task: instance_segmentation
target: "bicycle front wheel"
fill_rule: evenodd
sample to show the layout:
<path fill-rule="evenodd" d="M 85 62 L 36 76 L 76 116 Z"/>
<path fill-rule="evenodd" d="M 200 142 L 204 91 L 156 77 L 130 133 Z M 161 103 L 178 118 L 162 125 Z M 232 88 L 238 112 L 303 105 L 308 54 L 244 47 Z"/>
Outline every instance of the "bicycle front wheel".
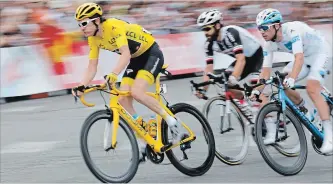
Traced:
<path fill-rule="evenodd" d="M 270 102 L 261 108 L 258 114 L 257 119 L 255 125 L 255 137 L 258 148 L 261 154 L 265 161 L 273 170 L 282 175 L 287 176 L 295 175 L 299 173 L 304 167 L 307 159 L 307 154 L 308 154 L 306 137 L 304 131 L 298 118 L 294 115 L 292 111 L 288 108 L 284 112 L 286 116 L 286 119 L 289 119 L 290 123 L 294 126 L 295 130 L 295 134 L 297 134 L 299 142 L 297 144 L 299 152 L 297 159 L 296 157 L 273 158 L 279 156 L 276 154 L 269 154 L 268 150 L 270 146 L 264 144 L 263 136 L 262 132 L 263 130 L 262 128 L 265 122 L 265 118 L 271 113 L 283 114 L 281 111 L 281 108 L 279 104 L 275 102 Z M 279 138 L 279 140 L 294 140 L 288 136 L 290 136 L 291 129 L 289 126 L 288 131 L 289 135 Z M 285 161 L 289 165 L 287 166 L 278 163 L 277 160 L 281 161 Z M 277 137 L 279 137 L 279 130 L 277 125 L 275 130 L 277 133 Z M 296 160 L 293 164 L 292 160 L 293 158 Z M 277 120 L 278 123 L 281 120 Z M 274 144 L 271 145 L 274 147 Z"/>
<path fill-rule="evenodd" d="M 214 154 L 215 150 L 215 142 L 213 134 L 211 128 L 209 124 L 200 111 L 193 106 L 183 103 L 179 103 L 170 107 L 171 112 L 177 116 L 177 118 L 182 117 L 182 119 L 187 119 L 184 121 L 188 126 L 196 135 L 196 139 L 189 144 L 187 142 L 179 147 L 186 147 L 189 149 L 185 150 L 191 153 L 185 153 L 191 155 L 184 160 L 188 160 L 190 159 L 194 161 L 193 165 L 199 165 L 197 166 L 188 166 L 182 163 L 183 160 L 177 158 L 175 153 L 178 147 L 172 149 L 166 152 L 166 154 L 171 163 L 181 172 L 186 175 L 191 176 L 199 176 L 205 174 L 211 167 L 213 163 L 215 156 Z M 168 135 L 170 135 L 167 124 L 163 119 L 162 124 L 162 138 L 164 144 L 168 144 L 169 140 Z M 199 122 L 199 124 L 197 123 L 193 126 L 188 125 L 187 123 L 193 123 L 191 122 Z M 179 114 L 185 113 L 189 115 L 185 118 Z M 199 143 L 206 145 L 207 146 L 198 146 Z M 203 161 L 200 160 L 203 159 Z"/>
<path fill-rule="evenodd" d="M 229 165 L 238 165 L 243 163 L 246 159 L 249 147 L 249 134 L 246 126 L 240 114 L 237 110 L 238 109 L 236 105 L 230 102 L 229 111 L 231 112 L 227 114 L 226 103 L 225 97 L 221 96 L 216 96 L 207 101 L 203 109 L 203 113 L 213 130 L 216 141 L 216 150 L 215 154 L 218 159 L 222 162 Z"/>
<path fill-rule="evenodd" d="M 85 121 L 82 127 L 80 140 L 81 150 L 84 160 L 87 166 L 92 173 L 96 178 L 102 182 L 111 183 L 126 183 L 131 181 L 135 175 L 137 171 L 139 163 L 139 153 L 138 146 L 135 135 L 132 130 L 125 122 L 122 118 L 120 118 L 117 138 L 117 142 L 122 141 L 124 142 L 126 136 L 129 140 L 126 145 L 117 144 L 113 150 L 109 150 L 102 146 L 101 145 L 102 140 L 95 138 L 93 144 L 88 144 L 88 135 L 92 126 L 103 120 L 109 123 L 104 127 L 112 127 L 112 123 L 113 117 L 112 112 L 107 110 L 100 110 L 91 114 Z M 101 168 L 98 168 L 96 163 L 93 161 L 92 156 L 89 152 L 88 146 L 90 146 L 93 145 L 94 151 L 99 150 L 103 151 L 108 154 L 111 152 L 115 152 L 118 150 L 123 153 L 127 152 L 131 152 L 132 159 L 126 157 L 122 159 L 116 158 L 116 162 L 120 160 L 126 160 L 130 162 L 130 166 L 126 170 L 125 174 L 121 174 L 120 176 L 111 176 L 102 171 Z M 123 130 L 125 133 L 120 140 L 119 130 Z M 98 134 L 99 134 L 98 138 L 101 138 L 103 134 L 103 131 L 99 131 Z M 111 129 L 106 129 L 104 134 L 111 133 Z M 108 163 L 109 154 L 108 157 L 101 163 Z M 121 146 L 131 146 L 126 149 Z M 112 137 L 113 136 L 108 136 L 107 140 L 108 139 Z M 101 153 L 97 156 L 101 158 Z M 96 141 L 99 140 L 99 142 Z"/>

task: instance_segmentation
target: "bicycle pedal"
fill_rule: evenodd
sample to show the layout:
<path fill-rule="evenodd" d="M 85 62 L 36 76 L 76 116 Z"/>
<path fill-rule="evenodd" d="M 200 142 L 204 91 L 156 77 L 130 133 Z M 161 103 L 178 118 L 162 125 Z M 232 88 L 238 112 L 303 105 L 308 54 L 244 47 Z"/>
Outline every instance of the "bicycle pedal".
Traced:
<path fill-rule="evenodd" d="M 191 147 L 191 143 L 189 142 L 187 142 L 182 144 L 181 143 L 180 148 L 183 152 L 184 151 L 187 149 L 190 149 Z M 189 137 L 188 135 L 184 135 L 182 139 L 183 140 Z"/>
<path fill-rule="evenodd" d="M 191 144 L 189 142 L 187 143 L 181 144 L 180 147 L 181 150 L 184 151 L 191 148 Z"/>

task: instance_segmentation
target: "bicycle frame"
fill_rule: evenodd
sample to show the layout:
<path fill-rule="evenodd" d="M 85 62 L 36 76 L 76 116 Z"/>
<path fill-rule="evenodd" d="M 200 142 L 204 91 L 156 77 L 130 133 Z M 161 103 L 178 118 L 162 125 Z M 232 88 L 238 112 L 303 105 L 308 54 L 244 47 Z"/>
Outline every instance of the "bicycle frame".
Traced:
<path fill-rule="evenodd" d="M 120 117 L 124 119 L 128 124 L 139 136 L 143 138 L 152 149 L 157 153 L 161 153 L 169 150 L 182 144 L 195 139 L 196 138 L 194 134 L 188 126 L 183 122 L 181 122 L 184 127 L 189 133 L 190 136 L 176 144 L 172 144 L 164 145 L 162 141 L 162 117 L 157 114 L 157 136 L 156 140 L 152 137 L 150 135 L 144 128 L 133 119 L 132 115 L 127 112 L 118 102 L 120 96 L 130 96 L 130 91 L 120 91 L 113 85 L 110 92 L 110 97 L 109 106 L 113 113 L 113 124 L 111 145 L 111 149 L 115 149 L 117 142 L 117 132 L 119 125 L 119 121 Z M 175 117 L 175 116 L 163 102 L 161 97 L 160 80 L 160 74 L 156 77 L 155 93 L 151 92 L 147 92 L 145 93 L 159 101 L 160 105 L 170 116 Z M 90 104 L 85 101 L 83 95 L 79 98 L 83 104 L 89 107 L 95 106 L 94 104 Z M 89 92 L 97 90 L 96 88 L 92 88 L 85 91 L 84 93 L 89 93 Z M 104 84 L 99 88 L 104 88 L 107 86 Z"/>
<path fill-rule="evenodd" d="M 284 90 L 284 88 L 281 82 L 280 80 L 278 90 L 279 100 L 277 101 L 281 102 L 282 106 L 282 111 L 285 118 L 285 116 L 284 112 L 285 112 L 287 106 L 296 114 L 301 121 L 301 122 L 315 137 L 317 139 L 321 141 L 323 141 L 323 133 L 320 132 L 313 123 L 311 123 L 308 119 L 298 108 L 290 99 L 286 94 Z M 297 86 L 294 87 L 297 88 Z"/>

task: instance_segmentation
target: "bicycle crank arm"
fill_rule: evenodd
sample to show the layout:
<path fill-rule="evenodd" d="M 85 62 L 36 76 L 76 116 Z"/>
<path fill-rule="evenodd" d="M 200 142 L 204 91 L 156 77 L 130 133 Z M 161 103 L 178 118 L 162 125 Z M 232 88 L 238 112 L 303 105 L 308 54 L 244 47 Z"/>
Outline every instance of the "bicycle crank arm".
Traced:
<path fill-rule="evenodd" d="M 109 147 L 105 149 L 103 149 L 107 152 L 110 150 L 112 150 L 116 148 L 117 143 L 116 141 L 114 148 L 112 145 Z"/>
<path fill-rule="evenodd" d="M 222 134 L 227 133 L 225 132 L 230 132 L 231 130 L 235 130 L 233 128 L 229 128 L 225 130 L 220 132 Z"/>
<path fill-rule="evenodd" d="M 276 139 L 276 142 L 280 142 L 286 140 L 289 136 L 290 135 L 286 135 L 280 138 Z"/>

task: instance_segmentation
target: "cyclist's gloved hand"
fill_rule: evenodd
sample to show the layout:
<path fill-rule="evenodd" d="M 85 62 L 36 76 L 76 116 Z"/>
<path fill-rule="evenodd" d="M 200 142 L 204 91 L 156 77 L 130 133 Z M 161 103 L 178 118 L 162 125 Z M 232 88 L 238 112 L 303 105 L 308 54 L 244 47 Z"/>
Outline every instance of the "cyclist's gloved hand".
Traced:
<path fill-rule="evenodd" d="M 286 87 L 291 88 L 293 88 L 295 84 L 295 79 L 291 78 L 286 78 L 283 83 Z"/>
<path fill-rule="evenodd" d="M 77 86 L 73 88 L 72 89 L 72 95 L 77 97 L 82 95 L 84 91 L 85 88 L 87 88 L 83 85 L 78 85 L 80 86 Z"/>
<path fill-rule="evenodd" d="M 105 78 L 108 83 L 113 84 L 118 80 L 118 78 L 117 74 L 113 73 L 111 73 L 105 76 L 107 77 Z"/>
<path fill-rule="evenodd" d="M 230 75 L 228 79 L 228 84 L 232 86 L 239 85 L 239 81 L 237 80 L 235 76 L 231 75 Z"/>

